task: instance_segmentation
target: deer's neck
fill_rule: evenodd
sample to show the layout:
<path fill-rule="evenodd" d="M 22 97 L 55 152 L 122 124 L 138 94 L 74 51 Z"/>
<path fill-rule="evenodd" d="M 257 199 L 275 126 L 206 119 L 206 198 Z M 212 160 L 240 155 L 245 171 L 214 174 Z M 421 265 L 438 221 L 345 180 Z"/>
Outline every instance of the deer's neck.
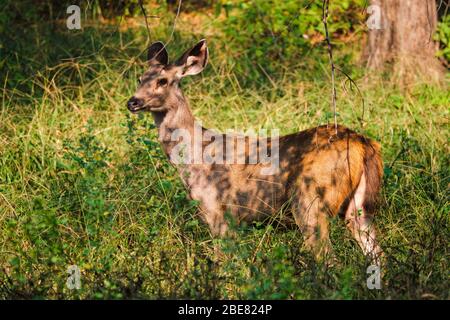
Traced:
<path fill-rule="evenodd" d="M 194 134 L 195 122 L 194 117 L 185 98 L 181 96 L 178 100 L 176 108 L 169 108 L 169 111 L 162 113 L 153 113 L 155 123 L 158 129 L 159 139 L 162 145 L 163 150 L 168 157 L 170 158 L 173 149 L 179 142 L 178 136 L 181 134 L 189 134 L 192 138 Z"/>

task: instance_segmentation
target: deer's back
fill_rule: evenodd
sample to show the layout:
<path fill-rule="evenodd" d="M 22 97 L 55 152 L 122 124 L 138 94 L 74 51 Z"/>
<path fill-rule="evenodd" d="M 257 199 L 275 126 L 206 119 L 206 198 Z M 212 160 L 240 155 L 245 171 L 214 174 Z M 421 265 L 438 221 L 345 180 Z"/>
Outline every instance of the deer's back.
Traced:
<path fill-rule="evenodd" d="M 198 175 L 192 175 L 191 183 L 195 183 L 193 196 L 205 204 L 207 210 L 211 210 L 211 206 L 223 212 L 228 211 L 234 216 L 241 220 L 261 220 L 279 211 L 284 204 L 294 203 L 303 198 L 312 199 L 320 204 L 331 215 L 337 214 L 345 202 L 352 194 L 359 182 L 364 169 L 364 156 L 366 148 L 372 148 L 376 150 L 379 158 L 379 147 L 377 143 L 356 133 L 347 128 L 339 126 L 337 136 L 333 125 L 310 129 L 285 136 L 279 137 L 279 169 L 277 173 L 269 175 L 261 174 L 261 169 L 265 165 L 257 164 L 215 164 L 207 166 L 197 166 Z"/>

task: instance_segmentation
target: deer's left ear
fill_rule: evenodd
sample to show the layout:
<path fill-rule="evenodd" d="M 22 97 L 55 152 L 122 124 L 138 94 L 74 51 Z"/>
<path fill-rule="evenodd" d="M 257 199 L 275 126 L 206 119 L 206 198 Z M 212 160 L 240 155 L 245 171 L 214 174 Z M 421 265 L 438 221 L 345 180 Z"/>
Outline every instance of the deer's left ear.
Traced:
<path fill-rule="evenodd" d="M 208 59 L 208 50 L 205 38 L 199 42 L 193 47 L 185 52 L 176 62 L 175 65 L 179 67 L 179 71 L 178 73 L 179 77 L 183 77 L 189 75 L 194 75 L 199 73 L 203 70 L 207 63 Z"/>
<path fill-rule="evenodd" d="M 149 64 L 155 63 L 165 65 L 167 65 L 169 60 L 168 58 L 168 54 L 164 44 L 159 41 L 154 43 L 148 48 L 147 55 L 147 60 Z"/>

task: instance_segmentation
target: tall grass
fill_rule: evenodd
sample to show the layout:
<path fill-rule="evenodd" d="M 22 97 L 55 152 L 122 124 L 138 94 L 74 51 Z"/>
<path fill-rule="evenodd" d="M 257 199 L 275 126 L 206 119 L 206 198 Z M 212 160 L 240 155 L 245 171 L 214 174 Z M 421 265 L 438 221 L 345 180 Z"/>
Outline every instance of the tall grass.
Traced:
<path fill-rule="evenodd" d="M 124 104 L 134 91 L 137 78 L 145 67 L 136 57 L 145 48 L 146 34 L 143 28 L 122 30 L 98 25 L 73 34 L 59 26 L 56 30 L 41 26 L 8 38 L 7 68 L 2 68 L 0 133 L 0 298 L 227 298 L 324 299 L 449 298 L 449 226 L 448 89 L 421 84 L 402 91 L 387 79 L 363 80 L 364 71 L 352 63 L 349 49 L 336 51 L 338 63 L 358 81 L 365 103 L 364 117 L 360 97 L 348 87 L 339 87 L 338 108 L 340 122 L 381 142 L 385 166 L 382 205 L 376 218 L 382 246 L 387 257 L 381 290 L 369 290 L 366 285 L 368 263 L 340 219 L 332 220 L 331 236 L 337 263 L 329 267 L 315 261 L 303 247 L 301 234 L 296 227 L 285 227 L 276 222 L 235 227 L 238 235 L 235 239 L 213 239 L 197 218 L 196 202 L 188 200 L 178 177 L 161 152 L 150 115 L 129 115 Z M 267 61 L 277 73 L 258 72 L 259 76 L 250 79 L 236 70 L 232 48 L 219 36 L 210 36 L 211 57 L 209 66 L 202 75 L 188 80 L 182 86 L 195 114 L 209 128 L 241 130 L 278 127 L 283 135 L 331 121 L 326 55 L 320 48 L 289 66 Z M 194 36 L 176 32 L 168 48 L 172 58 L 195 42 Z M 66 285 L 67 267 L 76 264 L 81 270 L 81 290 L 70 290 Z M 155 30 L 154 38 L 168 39 L 170 27 Z M 217 260 L 215 250 L 219 247 L 223 254 Z"/>

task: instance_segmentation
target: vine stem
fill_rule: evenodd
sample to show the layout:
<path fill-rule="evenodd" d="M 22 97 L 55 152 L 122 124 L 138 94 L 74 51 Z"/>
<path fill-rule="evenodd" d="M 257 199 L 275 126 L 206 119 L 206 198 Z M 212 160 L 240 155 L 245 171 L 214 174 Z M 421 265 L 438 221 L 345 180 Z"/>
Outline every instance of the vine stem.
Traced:
<path fill-rule="evenodd" d="M 336 135 L 337 135 L 337 120 L 336 101 L 336 97 L 335 74 L 335 67 L 333 57 L 331 41 L 330 41 L 328 28 L 327 23 L 328 16 L 329 10 L 329 0 L 323 0 L 322 4 L 322 21 L 324 26 L 325 32 L 325 36 L 327 44 L 328 50 L 329 59 L 331 68 L 331 79 L 332 89 L 331 100 L 334 117 L 334 123 Z"/>

